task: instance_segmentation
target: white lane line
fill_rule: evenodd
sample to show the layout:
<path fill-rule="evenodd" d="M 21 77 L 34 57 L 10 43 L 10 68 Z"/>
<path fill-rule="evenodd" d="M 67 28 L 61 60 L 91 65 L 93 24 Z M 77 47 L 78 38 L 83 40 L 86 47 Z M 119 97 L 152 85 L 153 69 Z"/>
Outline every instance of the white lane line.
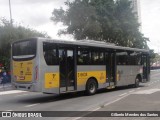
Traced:
<path fill-rule="evenodd" d="M 128 96 L 130 94 L 125 93 L 128 94 L 124 96 L 113 101 L 108 103 L 104 104 L 104 107 L 116 102 Z M 85 116 L 91 113 L 92 112 L 88 112 L 90 113 L 87 113 L 81 116 L 82 117 L 77 117 L 71 120 L 76 120 L 80 119 Z M 94 111 L 101 109 L 99 108 L 100 107 L 96 108 L 90 111 Z"/>
<path fill-rule="evenodd" d="M 158 89 L 156 88 L 152 89 L 142 90 L 132 93 L 133 94 L 152 94 L 156 92 L 159 92 L 160 91 L 159 87 Z"/>
<path fill-rule="evenodd" d="M 140 89 L 142 88 L 138 88 L 136 89 Z"/>
<path fill-rule="evenodd" d="M 107 106 L 116 102 L 128 96 L 130 94 L 128 94 L 124 96 L 115 100 L 105 104 L 104 106 Z"/>
<path fill-rule="evenodd" d="M 91 113 L 93 112 L 91 111 L 96 111 L 100 109 L 101 109 L 101 107 L 97 107 L 97 108 L 90 110 L 90 112 L 86 112 L 88 113 L 82 115 L 81 117 L 77 117 L 71 120 L 76 120 L 80 119 L 85 116 Z"/>
<path fill-rule="evenodd" d="M 130 93 L 135 91 L 136 90 L 132 90 L 130 91 L 128 92 Z"/>
<path fill-rule="evenodd" d="M 35 103 L 37 104 L 33 104 L 24 106 L 25 107 L 30 107 L 38 105 L 40 103 Z"/>
<path fill-rule="evenodd" d="M 16 95 L 16 97 L 28 95 L 29 94 L 22 94 L 20 95 Z"/>
<path fill-rule="evenodd" d="M 15 90 L 9 90 L 11 91 L 6 91 L 0 92 L 0 95 L 5 95 L 9 94 L 22 93 L 26 92 L 28 91 Z"/>
<path fill-rule="evenodd" d="M 90 111 L 96 111 L 100 109 L 102 107 L 98 107 L 92 110 Z"/>
<path fill-rule="evenodd" d="M 117 96 L 123 96 L 127 94 L 128 93 L 124 93 L 119 95 Z"/>
<path fill-rule="evenodd" d="M 7 111 L 14 111 L 12 110 L 4 110 Z"/>

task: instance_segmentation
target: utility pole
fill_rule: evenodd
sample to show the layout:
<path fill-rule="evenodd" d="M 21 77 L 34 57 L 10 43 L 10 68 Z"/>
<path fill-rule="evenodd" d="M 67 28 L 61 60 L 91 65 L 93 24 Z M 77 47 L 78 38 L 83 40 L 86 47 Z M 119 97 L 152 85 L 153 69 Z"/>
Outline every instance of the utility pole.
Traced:
<path fill-rule="evenodd" d="M 11 26 L 13 24 L 12 21 L 12 15 L 11 4 L 10 0 L 9 1 L 9 6 L 10 16 L 10 20 Z"/>

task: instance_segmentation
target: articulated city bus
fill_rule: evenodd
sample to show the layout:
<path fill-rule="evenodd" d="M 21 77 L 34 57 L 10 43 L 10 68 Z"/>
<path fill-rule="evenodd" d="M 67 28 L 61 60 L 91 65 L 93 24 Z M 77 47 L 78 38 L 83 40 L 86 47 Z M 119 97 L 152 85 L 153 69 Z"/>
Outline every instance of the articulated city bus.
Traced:
<path fill-rule="evenodd" d="M 112 44 L 90 40 L 69 41 L 53 40 L 45 38 L 32 38 L 18 41 L 12 43 L 11 70 L 12 68 L 12 83 L 15 89 L 47 93 L 59 94 L 63 93 L 81 91 L 85 91 L 89 94 L 95 94 L 98 89 L 107 88 L 113 88 L 117 86 L 121 86 L 132 85 L 138 87 L 140 82 L 148 82 L 150 79 L 150 71 L 149 50 L 139 49 L 126 47 L 116 46 Z"/>

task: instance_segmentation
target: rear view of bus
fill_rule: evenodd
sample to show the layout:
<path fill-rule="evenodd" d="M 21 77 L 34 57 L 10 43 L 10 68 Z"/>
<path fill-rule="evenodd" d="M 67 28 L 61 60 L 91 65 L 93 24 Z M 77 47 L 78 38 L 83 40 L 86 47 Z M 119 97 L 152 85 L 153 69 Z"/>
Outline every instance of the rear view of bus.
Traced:
<path fill-rule="evenodd" d="M 38 88 L 38 74 L 37 51 L 37 40 L 34 38 L 31 39 L 23 40 L 12 43 L 12 52 L 11 61 L 12 79 L 12 84 L 15 89 L 17 89 L 29 91 L 40 91 L 40 88 Z"/>

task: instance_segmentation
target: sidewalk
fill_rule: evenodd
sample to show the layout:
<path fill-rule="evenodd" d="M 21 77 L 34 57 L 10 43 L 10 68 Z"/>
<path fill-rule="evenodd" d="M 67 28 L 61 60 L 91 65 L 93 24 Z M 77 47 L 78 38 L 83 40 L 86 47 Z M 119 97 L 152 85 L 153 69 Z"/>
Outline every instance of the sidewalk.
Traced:
<path fill-rule="evenodd" d="M 13 89 L 11 83 L 6 83 L 5 85 L 4 83 L 4 87 L 1 83 L 0 86 L 0 92 L 3 91 L 12 90 Z"/>

